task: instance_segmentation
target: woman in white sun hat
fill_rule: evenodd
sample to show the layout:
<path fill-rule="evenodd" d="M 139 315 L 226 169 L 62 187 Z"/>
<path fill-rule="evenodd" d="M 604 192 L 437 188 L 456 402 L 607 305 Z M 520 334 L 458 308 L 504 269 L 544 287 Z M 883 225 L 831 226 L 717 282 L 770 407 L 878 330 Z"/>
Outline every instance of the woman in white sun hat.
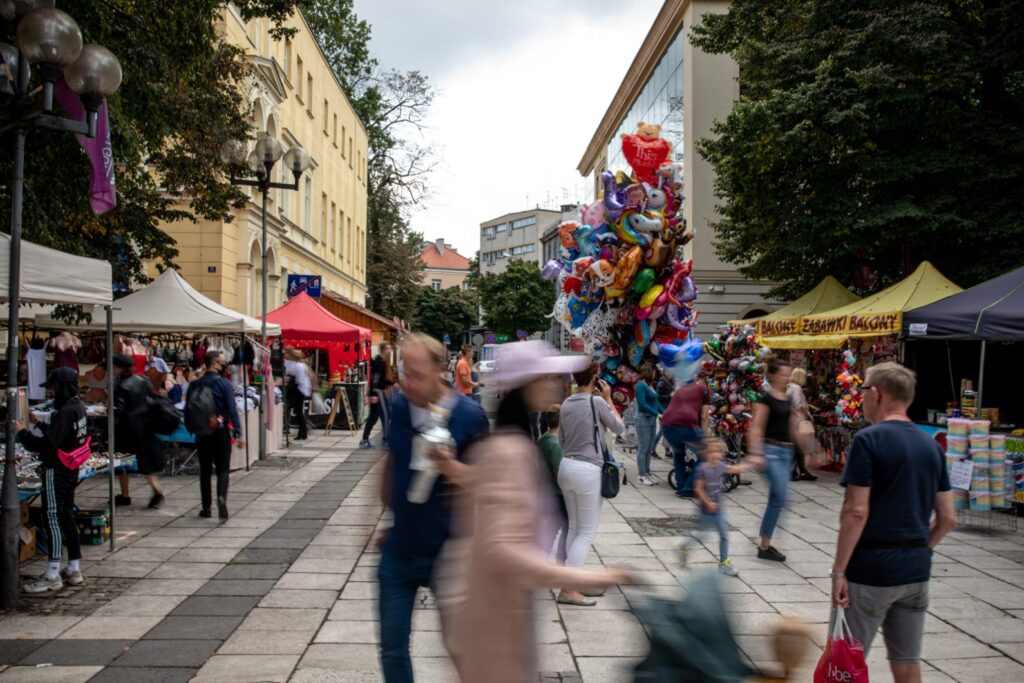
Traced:
<path fill-rule="evenodd" d="M 562 376 L 590 366 L 590 358 L 579 356 L 560 356 L 544 341 L 523 341 L 500 346 L 492 378 L 503 397 L 498 407 L 495 433 L 471 448 L 467 457 L 474 471 L 468 495 L 461 500 L 460 520 L 471 521 L 472 536 L 452 573 L 463 582 L 464 599 L 452 608 L 452 629 L 449 644 L 462 681 L 523 682 L 537 680 L 536 638 L 533 631 L 535 590 L 559 586 L 592 591 L 630 580 L 629 572 L 617 568 L 590 570 L 558 566 L 547 559 L 553 539 L 545 530 L 552 518 L 543 462 L 531 434 L 531 414 L 546 409 L 557 399 Z M 443 456 L 438 464 L 443 474 L 449 464 Z"/>

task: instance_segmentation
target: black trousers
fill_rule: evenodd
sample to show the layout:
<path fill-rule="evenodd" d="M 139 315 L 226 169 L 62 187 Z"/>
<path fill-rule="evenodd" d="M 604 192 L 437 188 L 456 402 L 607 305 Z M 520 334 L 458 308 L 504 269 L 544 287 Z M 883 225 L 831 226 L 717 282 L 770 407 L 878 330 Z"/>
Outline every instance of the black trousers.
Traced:
<path fill-rule="evenodd" d="M 362 438 L 364 441 L 368 440 L 371 433 L 378 420 L 381 422 L 383 438 L 387 440 L 389 421 L 389 409 L 383 391 L 375 389 L 373 395 L 377 398 L 377 402 L 370 404 L 370 414 L 365 424 Z"/>
<path fill-rule="evenodd" d="M 230 471 L 231 444 L 229 430 L 223 427 L 218 429 L 212 434 L 204 436 L 198 436 L 196 440 L 200 470 L 200 487 L 202 506 L 203 510 L 209 510 L 212 504 L 211 495 L 211 479 L 215 469 L 217 478 L 217 499 L 226 501 L 229 483 Z"/>
<path fill-rule="evenodd" d="M 78 481 L 78 470 L 68 470 L 61 466 L 40 468 L 43 483 L 42 496 L 43 520 L 48 539 L 48 551 L 50 561 L 61 559 L 63 545 L 67 546 L 69 560 L 76 560 L 81 558 L 80 540 L 75 515 L 74 491 Z"/>
<path fill-rule="evenodd" d="M 293 415 L 297 416 L 298 426 L 297 439 L 306 439 L 308 426 L 306 416 L 304 409 L 306 398 L 298 388 L 294 382 L 288 384 L 286 399 L 287 397 L 289 421 Z"/>

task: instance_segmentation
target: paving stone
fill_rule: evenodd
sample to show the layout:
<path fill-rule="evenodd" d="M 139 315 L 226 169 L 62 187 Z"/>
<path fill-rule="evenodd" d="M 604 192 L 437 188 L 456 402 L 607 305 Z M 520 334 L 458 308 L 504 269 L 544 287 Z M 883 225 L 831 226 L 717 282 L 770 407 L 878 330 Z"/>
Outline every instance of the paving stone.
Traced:
<path fill-rule="evenodd" d="M 1006 657 L 984 657 L 982 658 L 945 659 L 928 659 L 929 664 L 958 681 L 963 681 L 967 683 L 999 683 L 1024 680 L 1024 666 Z"/>
<path fill-rule="evenodd" d="M 196 595 L 219 596 L 263 596 L 273 588 L 275 581 L 271 579 L 219 579 L 215 577 L 207 582 L 195 592 Z"/>
<path fill-rule="evenodd" d="M 34 665 L 47 664 L 55 666 L 105 666 L 116 657 L 124 653 L 133 641 L 129 640 L 86 640 L 61 640 L 53 641 L 37 649 L 19 662 L 23 665 Z"/>
<path fill-rule="evenodd" d="M 240 630 L 306 630 L 318 627 L 327 614 L 327 610 L 306 608 L 297 609 L 283 608 L 266 608 L 258 607 L 250 612 L 240 626 Z"/>
<path fill-rule="evenodd" d="M 15 664 L 51 641 L 46 639 L 5 639 L 0 641 L 0 665 L 4 665 Z"/>
<path fill-rule="evenodd" d="M 60 635 L 60 639 L 93 639 L 104 638 L 130 640 L 136 640 L 141 638 L 162 620 L 164 616 L 98 616 L 94 615 L 84 619 L 67 631 Z"/>
<path fill-rule="evenodd" d="M 142 640 L 132 645 L 128 651 L 113 662 L 111 667 L 200 667 L 222 642 L 221 640 L 211 640 L 191 639 L 187 640 L 173 639 L 165 640 Z"/>
<path fill-rule="evenodd" d="M 155 579 L 145 578 L 138 581 L 126 590 L 123 595 L 157 596 L 162 595 L 190 595 L 198 590 L 207 581 L 203 579 Z"/>
<path fill-rule="evenodd" d="M 619 683 L 632 680 L 634 668 L 642 658 L 636 657 L 578 657 L 577 661 L 582 678 L 587 683 Z"/>
<path fill-rule="evenodd" d="M 340 591 L 348 579 L 348 574 L 333 574 L 288 572 L 280 578 L 275 587 L 281 589 L 328 590 Z"/>
<path fill-rule="evenodd" d="M 245 615 L 254 608 L 262 596 L 212 595 L 195 595 L 186 599 L 171 612 L 171 616 L 228 616 Z"/>
<path fill-rule="evenodd" d="M 171 557 L 171 561 L 177 562 L 226 563 L 231 561 L 239 551 L 233 548 L 187 548 L 179 551 Z"/>
<path fill-rule="evenodd" d="M 218 654 L 289 654 L 300 655 L 304 653 L 314 635 L 313 631 L 247 631 L 237 630 L 218 650 Z"/>
<path fill-rule="evenodd" d="M 311 608 L 330 609 L 337 599 L 337 591 L 329 590 L 305 590 L 273 589 L 259 603 L 259 607 L 278 608 Z"/>
<path fill-rule="evenodd" d="M 109 667 L 104 669 L 89 680 L 89 683 L 139 683 L 143 681 L 147 683 L 186 683 L 192 679 L 198 669 L 192 668 L 169 667 L 165 668 L 149 667 Z"/>
<path fill-rule="evenodd" d="M 289 563 L 295 560 L 301 553 L 301 549 L 267 548 L 246 548 L 239 552 L 234 558 L 233 563 L 240 564 L 274 564 Z"/>
<path fill-rule="evenodd" d="M 375 671 L 379 669 L 379 653 L 377 645 L 363 644 L 311 644 L 301 659 L 298 668 L 314 668 L 338 670 L 350 670 Z"/>
<path fill-rule="evenodd" d="M 98 666 L 59 666 L 40 668 L 33 666 L 15 666 L 6 669 L 0 675 L 0 681 L 15 683 L 86 683 L 103 668 Z"/>
<path fill-rule="evenodd" d="M 336 621 L 346 620 L 359 621 L 373 621 L 379 619 L 378 605 L 376 600 L 338 600 L 331 609 L 327 620 Z M 416 615 L 414 611 L 414 620 Z"/>
<path fill-rule="evenodd" d="M 95 611 L 94 616 L 164 616 L 172 611 L 186 597 L 181 595 L 131 595 L 117 597 Z"/>
<path fill-rule="evenodd" d="M 167 562 L 159 565 L 148 574 L 148 578 L 171 579 L 208 579 L 214 576 L 223 568 L 225 564 L 217 563 L 195 562 Z"/>
<path fill-rule="evenodd" d="M 383 683 L 383 676 L 379 669 L 369 670 L 343 670 L 307 667 L 296 669 L 288 683 Z M 415 680 L 425 683 L 429 683 L 433 681 L 444 682 L 458 680 L 455 676 L 430 679 L 419 670 L 414 659 L 414 668 Z"/>
<path fill-rule="evenodd" d="M 218 654 L 209 659 L 198 672 L 193 680 L 194 683 L 248 683 L 252 681 L 285 683 L 299 659 L 299 655 L 222 655 Z"/>
<path fill-rule="evenodd" d="M 82 620 L 82 617 L 49 616 L 40 616 L 16 614 L 0 621 L 0 640 L 17 639 L 53 639 L 69 629 Z"/>
<path fill-rule="evenodd" d="M 259 580 L 263 579 L 276 580 L 287 571 L 290 566 L 286 563 L 248 564 L 233 562 L 225 567 L 212 578 L 219 580 Z"/>
<path fill-rule="evenodd" d="M 326 621 L 315 636 L 314 643 L 366 643 L 375 644 L 379 643 L 379 628 L 377 622 L 365 621 Z"/>
<path fill-rule="evenodd" d="M 201 616 L 197 617 L 169 616 L 145 635 L 145 639 L 168 640 L 200 640 L 205 641 L 226 639 L 242 621 L 242 616 Z"/>

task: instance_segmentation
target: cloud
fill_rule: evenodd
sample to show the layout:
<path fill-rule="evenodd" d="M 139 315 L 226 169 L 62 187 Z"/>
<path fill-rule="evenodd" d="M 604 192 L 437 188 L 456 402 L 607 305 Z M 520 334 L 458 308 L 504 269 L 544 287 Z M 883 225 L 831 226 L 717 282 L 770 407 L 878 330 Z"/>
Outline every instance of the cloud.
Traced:
<path fill-rule="evenodd" d="M 471 256 L 479 247 L 479 223 L 509 212 L 527 209 L 539 204 L 550 208 L 584 198 L 584 179 L 574 170 L 658 11 L 661 1 L 568 0 L 558 3 L 527 0 L 517 3 L 452 0 L 445 2 L 356 2 L 356 12 L 373 24 L 373 51 L 385 68 L 419 69 L 431 77 L 439 92 L 430 115 L 424 141 L 437 147 L 439 165 L 432 177 L 433 200 L 412 215 L 412 227 L 429 239 L 444 237 L 462 253 Z"/>

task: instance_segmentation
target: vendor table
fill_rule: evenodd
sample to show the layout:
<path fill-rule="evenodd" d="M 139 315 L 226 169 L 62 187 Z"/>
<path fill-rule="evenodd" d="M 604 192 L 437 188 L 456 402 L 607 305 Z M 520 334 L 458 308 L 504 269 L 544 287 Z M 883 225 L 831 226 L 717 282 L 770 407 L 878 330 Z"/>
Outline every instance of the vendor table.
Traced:
<path fill-rule="evenodd" d="M 189 456 L 177 467 L 178 471 L 196 455 L 195 445 L 196 441 L 195 436 L 187 430 L 183 421 L 171 435 L 157 435 L 158 439 L 162 442 L 179 448 L 183 446 L 191 449 Z M 284 404 L 276 404 L 272 428 L 267 430 L 267 453 L 271 454 L 276 452 L 280 447 L 284 417 Z M 257 410 L 251 410 L 246 413 L 243 434 L 244 438 L 258 434 L 260 414 Z M 247 467 L 246 456 L 246 448 L 235 443 L 232 447 L 230 463 L 230 469 L 235 470 Z M 256 458 L 255 444 L 250 444 L 250 462 Z M 172 471 L 172 477 L 177 471 Z"/>
<path fill-rule="evenodd" d="M 137 471 L 137 466 L 136 457 L 133 455 L 120 458 L 115 458 L 114 465 L 117 474 Z M 82 466 L 79 470 L 79 483 L 87 479 L 109 473 L 109 465 L 98 468 Z M 41 487 L 32 489 L 18 488 L 19 502 L 32 501 L 41 494 Z"/>

